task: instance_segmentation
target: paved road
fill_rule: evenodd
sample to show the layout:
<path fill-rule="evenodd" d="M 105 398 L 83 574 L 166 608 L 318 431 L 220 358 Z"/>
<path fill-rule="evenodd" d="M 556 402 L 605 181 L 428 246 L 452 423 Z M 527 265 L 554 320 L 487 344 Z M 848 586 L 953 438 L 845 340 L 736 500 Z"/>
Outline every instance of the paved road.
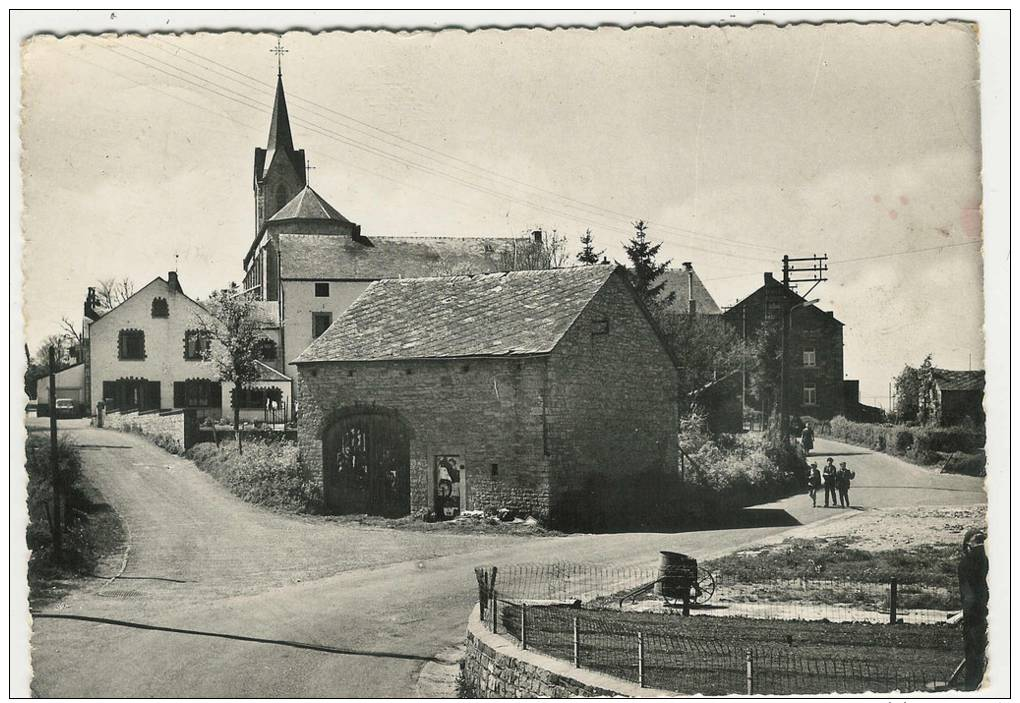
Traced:
<path fill-rule="evenodd" d="M 786 517 L 774 526 L 674 534 L 640 533 L 539 538 L 442 535 L 350 526 L 271 513 L 240 503 L 191 464 L 129 435 L 81 427 L 71 430 L 84 448 L 87 476 L 121 514 L 129 530 L 131 546 L 123 576 L 112 583 L 96 581 L 35 618 L 33 639 L 34 693 L 41 696 L 259 696 L 400 697 L 412 694 L 418 673 L 425 662 L 463 637 L 465 618 L 477 595 L 472 571 L 475 564 L 567 560 L 655 566 L 659 549 L 678 549 L 702 559 L 722 554 L 803 523 L 834 517 L 843 511 L 812 508 L 804 495 L 766 506 L 762 515 Z M 846 460 L 858 471 L 853 498 L 863 506 L 971 504 L 985 500 L 979 479 L 937 475 L 888 457 L 831 442 L 818 441 L 819 452 Z M 102 566 L 118 571 L 119 556 Z"/>

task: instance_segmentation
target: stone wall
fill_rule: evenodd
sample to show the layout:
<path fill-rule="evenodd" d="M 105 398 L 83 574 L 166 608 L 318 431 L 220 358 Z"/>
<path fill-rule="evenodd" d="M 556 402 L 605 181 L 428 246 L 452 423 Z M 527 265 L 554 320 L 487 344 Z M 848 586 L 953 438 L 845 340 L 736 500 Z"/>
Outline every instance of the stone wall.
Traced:
<path fill-rule="evenodd" d="M 659 697 L 677 695 L 665 691 L 640 687 L 634 683 L 589 670 L 574 668 L 571 663 L 532 651 L 520 649 L 517 642 L 488 632 L 479 621 L 479 613 L 477 605 L 469 618 L 465 654 L 461 664 L 462 677 L 475 696 L 481 698 L 555 698 L 578 697 Z"/>
<path fill-rule="evenodd" d="M 159 446 L 172 453 L 181 454 L 196 443 L 198 435 L 198 424 L 194 411 L 182 410 L 170 410 L 168 411 L 123 412 L 113 411 L 105 413 L 103 420 L 103 427 L 120 431 L 135 432 L 143 435 Z"/>

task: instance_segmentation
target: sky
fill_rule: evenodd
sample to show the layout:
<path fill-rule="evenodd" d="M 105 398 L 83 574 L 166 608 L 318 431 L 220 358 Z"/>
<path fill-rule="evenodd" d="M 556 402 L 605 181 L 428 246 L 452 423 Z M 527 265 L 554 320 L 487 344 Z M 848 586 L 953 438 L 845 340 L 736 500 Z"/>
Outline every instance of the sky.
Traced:
<path fill-rule="evenodd" d="M 761 286 L 763 271 L 779 272 L 783 255 L 829 254 L 829 279 L 810 294 L 843 321 L 846 377 L 861 379 L 862 401 L 886 406 L 889 380 L 907 363 L 918 364 L 930 351 L 939 367 L 983 368 L 979 86 L 977 32 L 968 24 L 762 26 L 566 30 L 285 33 L 282 69 L 296 146 L 306 150 L 312 187 L 368 235 L 510 236 L 537 226 L 563 234 L 573 246 L 587 227 L 610 257 L 620 260 L 634 220 L 644 219 L 663 259 L 691 261 L 719 305 L 727 306 Z M 22 49 L 23 298 L 26 338 L 32 348 L 57 329 L 62 316 L 79 320 L 86 287 L 101 278 L 128 276 L 142 285 L 176 267 L 185 291 L 196 298 L 242 276 L 241 261 L 254 236 L 253 153 L 267 138 L 276 70 L 275 34 L 33 37 Z"/>

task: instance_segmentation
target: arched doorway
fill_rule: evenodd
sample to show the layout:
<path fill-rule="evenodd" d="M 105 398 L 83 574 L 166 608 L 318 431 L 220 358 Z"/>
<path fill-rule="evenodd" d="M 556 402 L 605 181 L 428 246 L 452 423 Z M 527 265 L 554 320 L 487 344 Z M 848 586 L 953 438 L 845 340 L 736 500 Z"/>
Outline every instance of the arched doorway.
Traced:
<path fill-rule="evenodd" d="M 396 517 L 410 514 L 410 433 L 404 423 L 393 413 L 380 410 L 371 410 L 341 415 L 323 431 L 323 468 L 325 501 L 328 508 L 341 513 L 361 513 Z"/>

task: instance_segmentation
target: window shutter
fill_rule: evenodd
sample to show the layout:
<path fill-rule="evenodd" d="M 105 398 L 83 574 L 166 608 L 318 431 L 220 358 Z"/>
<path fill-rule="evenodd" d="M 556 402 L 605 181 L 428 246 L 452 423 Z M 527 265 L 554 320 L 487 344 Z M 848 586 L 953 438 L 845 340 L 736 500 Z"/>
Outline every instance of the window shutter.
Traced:
<path fill-rule="evenodd" d="M 222 407 L 222 387 L 220 383 L 214 381 L 210 383 L 209 398 L 209 407 Z"/>
<path fill-rule="evenodd" d="M 108 409 L 112 409 L 116 407 L 117 403 L 116 396 L 116 387 L 115 382 L 109 381 L 103 381 L 103 403 L 110 402 L 110 405 Z"/>
<path fill-rule="evenodd" d="M 185 382 L 175 382 L 173 384 L 173 404 L 175 408 L 179 408 L 186 407 L 186 387 Z"/>

